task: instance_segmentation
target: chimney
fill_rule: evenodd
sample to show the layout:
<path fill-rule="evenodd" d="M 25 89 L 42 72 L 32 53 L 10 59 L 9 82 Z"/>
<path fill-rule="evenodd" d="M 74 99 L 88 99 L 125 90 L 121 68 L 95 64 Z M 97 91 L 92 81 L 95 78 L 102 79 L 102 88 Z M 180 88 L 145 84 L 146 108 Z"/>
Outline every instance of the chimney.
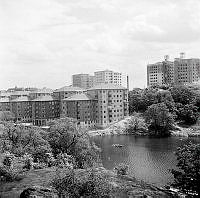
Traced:
<path fill-rule="evenodd" d="M 127 88 L 129 92 L 129 76 L 127 74 Z"/>

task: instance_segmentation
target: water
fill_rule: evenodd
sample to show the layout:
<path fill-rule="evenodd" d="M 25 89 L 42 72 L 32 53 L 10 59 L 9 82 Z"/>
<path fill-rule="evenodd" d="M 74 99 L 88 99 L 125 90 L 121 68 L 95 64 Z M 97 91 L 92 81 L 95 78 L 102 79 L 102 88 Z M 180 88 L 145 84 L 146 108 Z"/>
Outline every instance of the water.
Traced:
<path fill-rule="evenodd" d="M 113 136 L 95 137 L 94 139 L 96 143 L 102 150 L 102 159 L 104 167 L 111 170 L 120 163 L 124 163 L 129 165 L 129 170 L 128 174 L 138 179 L 158 186 L 162 186 L 170 184 L 173 180 L 173 176 L 169 170 L 176 167 L 176 158 L 174 154 L 177 147 L 190 141 L 196 143 L 200 143 L 200 138 L 184 138 L 180 137 L 160 138 L 139 137 L 120 135 L 122 136 Z M 120 144 L 125 146 L 119 148 L 112 146 L 114 144 Z"/>

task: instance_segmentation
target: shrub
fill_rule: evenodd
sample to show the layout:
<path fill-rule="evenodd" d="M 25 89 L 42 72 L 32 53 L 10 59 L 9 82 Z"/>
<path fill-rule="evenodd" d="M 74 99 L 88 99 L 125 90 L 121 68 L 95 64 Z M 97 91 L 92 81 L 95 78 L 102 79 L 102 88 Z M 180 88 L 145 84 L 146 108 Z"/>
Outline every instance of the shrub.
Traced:
<path fill-rule="evenodd" d="M 69 170 L 64 173 L 58 174 L 56 178 L 51 183 L 59 193 L 59 196 L 62 197 L 76 198 L 80 197 L 87 198 L 110 198 L 111 196 L 112 188 L 104 176 L 91 170 L 87 172 L 85 173 L 87 174 L 80 174 L 84 176 L 81 176 L 81 177 L 76 174 L 72 168 L 71 170 Z"/>

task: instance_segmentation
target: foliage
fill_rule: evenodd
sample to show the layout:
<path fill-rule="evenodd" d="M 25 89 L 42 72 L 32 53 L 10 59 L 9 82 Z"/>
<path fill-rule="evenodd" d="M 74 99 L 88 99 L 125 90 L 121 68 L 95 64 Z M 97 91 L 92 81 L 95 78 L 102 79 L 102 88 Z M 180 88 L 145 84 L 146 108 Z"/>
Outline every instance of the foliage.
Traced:
<path fill-rule="evenodd" d="M 127 175 L 128 167 L 128 165 L 122 163 L 118 165 L 114 168 L 116 170 L 118 175 Z"/>
<path fill-rule="evenodd" d="M 197 121 L 199 115 L 198 111 L 198 107 L 192 104 L 190 104 L 182 105 L 181 103 L 177 103 L 176 105 L 177 109 L 177 115 L 178 119 L 183 121 L 184 123 L 189 124 L 195 124 Z"/>
<path fill-rule="evenodd" d="M 142 132 L 147 132 L 147 126 L 145 122 L 144 118 L 137 114 L 134 114 L 128 121 L 126 128 L 127 133 L 129 134 L 133 134 L 137 135 L 135 134 Z"/>
<path fill-rule="evenodd" d="M 174 179 L 175 179 L 173 186 L 179 189 L 188 194 L 194 193 L 197 194 L 196 198 L 200 196 L 200 190 L 199 186 L 200 182 L 200 144 L 194 144 L 190 143 L 178 148 L 176 152 L 176 153 L 178 164 L 177 163 L 178 170 L 172 170 L 172 174 L 174 175 Z"/>
<path fill-rule="evenodd" d="M 26 128 L 25 126 L 21 125 L 17 125 L 13 123 L 6 122 L 4 125 L 3 129 L 3 133 L 0 138 L 1 148 L 2 151 L 5 152 L 7 151 L 16 155 L 21 156 L 25 154 L 26 153 L 38 156 L 38 155 L 42 154 L 43 156 L 43 151 L 42 153 L 40 152 L 45 150 L 45 152 L 46 152 L 51 150 L 47 140 L 45 138 L 45 132 L 40 129 L 36 127 L 32 127 Z"/>
<path fill-rule="evenodd" d="M 164 103 L 157 103 L 159 104 L 154 104 L 148 107 L 147 111 L 145 112 L 146 116 L 146 121 L 149 126 L 149 130 L 151 131 L 152 135 L 161 136 L 167 136 L 170 134 L 170 130 L 173 128 L 174 120 L 173 116 L 169 111 L 167 107 Z"/>
<path fill-rule="evenodd" d="M 56 120 L 52 122 L 49 124 L 50 128 L 48 139 L 51 146 L 53 152 L 55 156 L 61 153 L 65 153 L 68 155 L 72 155 L 75 160 L 76 167 L 80 168 L 84 168 L 93 166 L 95 163 L 99 161 L 99 154 L 97 149 L 93 142 L 91 142 L 89 137 L 86 132 L 80 129 L 77 125 L 75 121 L 69 118 L 65 118 L 57 120 Z"/>
<path fill-rule="evenodd" d="M 51 183 L 54 188 L 59 192 L 59 197 L 80 198 L 78 197 L 89 198 L 110 198 L 111 196 L 112 187 L 111 186 L 108 182 L 104 176 L 92 170 L 89 170 L 84 176 L 78 177 L 75 173 L 73 169 L 68 169 L 68 170 L 63 173 L 65 174 L 61 173 L 57 174 L 57 177 L 53 179 L 52 183 Z"/>
<path fill-rule="evenodd" d="M 8 111 L 0 111 L 0 121 L 13 121 L 15 118 L 14 114 L 12 112 Z"/>

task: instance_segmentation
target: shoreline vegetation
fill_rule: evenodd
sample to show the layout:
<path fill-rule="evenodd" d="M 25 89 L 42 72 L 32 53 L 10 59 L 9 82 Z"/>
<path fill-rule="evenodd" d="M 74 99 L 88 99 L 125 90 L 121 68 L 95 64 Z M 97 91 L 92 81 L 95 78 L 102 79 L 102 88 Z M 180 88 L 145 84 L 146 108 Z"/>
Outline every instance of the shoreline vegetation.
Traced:
<path fill-rule="evenodd" d="M 129 116 L 124 119 L 116 123 L 115 123 L 108 127 L 104 129 L 89 130 L 88 132 L 89 136 L 93 137 L 96 136 L 120 135 L 124 135 L 143 136 L 148 136 L 150 135 L 148 131 L 148 129 L 144 130 L 138 129 L 135 130 L 135 132 L 133 128 L 132 131 L 133 129 L 132 133 L 127 131 L 128 125 L 129 127 L 130 121 L 131 119 L 135 119 L 137 118 L 133 116 Z M 171 132 L 170 136 L 187 137 L 200 137 L 200 125 L 186 126 L 180 126 L 177 124 L 175 124 L 174 129 L 169 132 Z M 137 116 L 138 118 L 138 115 Z"/>

